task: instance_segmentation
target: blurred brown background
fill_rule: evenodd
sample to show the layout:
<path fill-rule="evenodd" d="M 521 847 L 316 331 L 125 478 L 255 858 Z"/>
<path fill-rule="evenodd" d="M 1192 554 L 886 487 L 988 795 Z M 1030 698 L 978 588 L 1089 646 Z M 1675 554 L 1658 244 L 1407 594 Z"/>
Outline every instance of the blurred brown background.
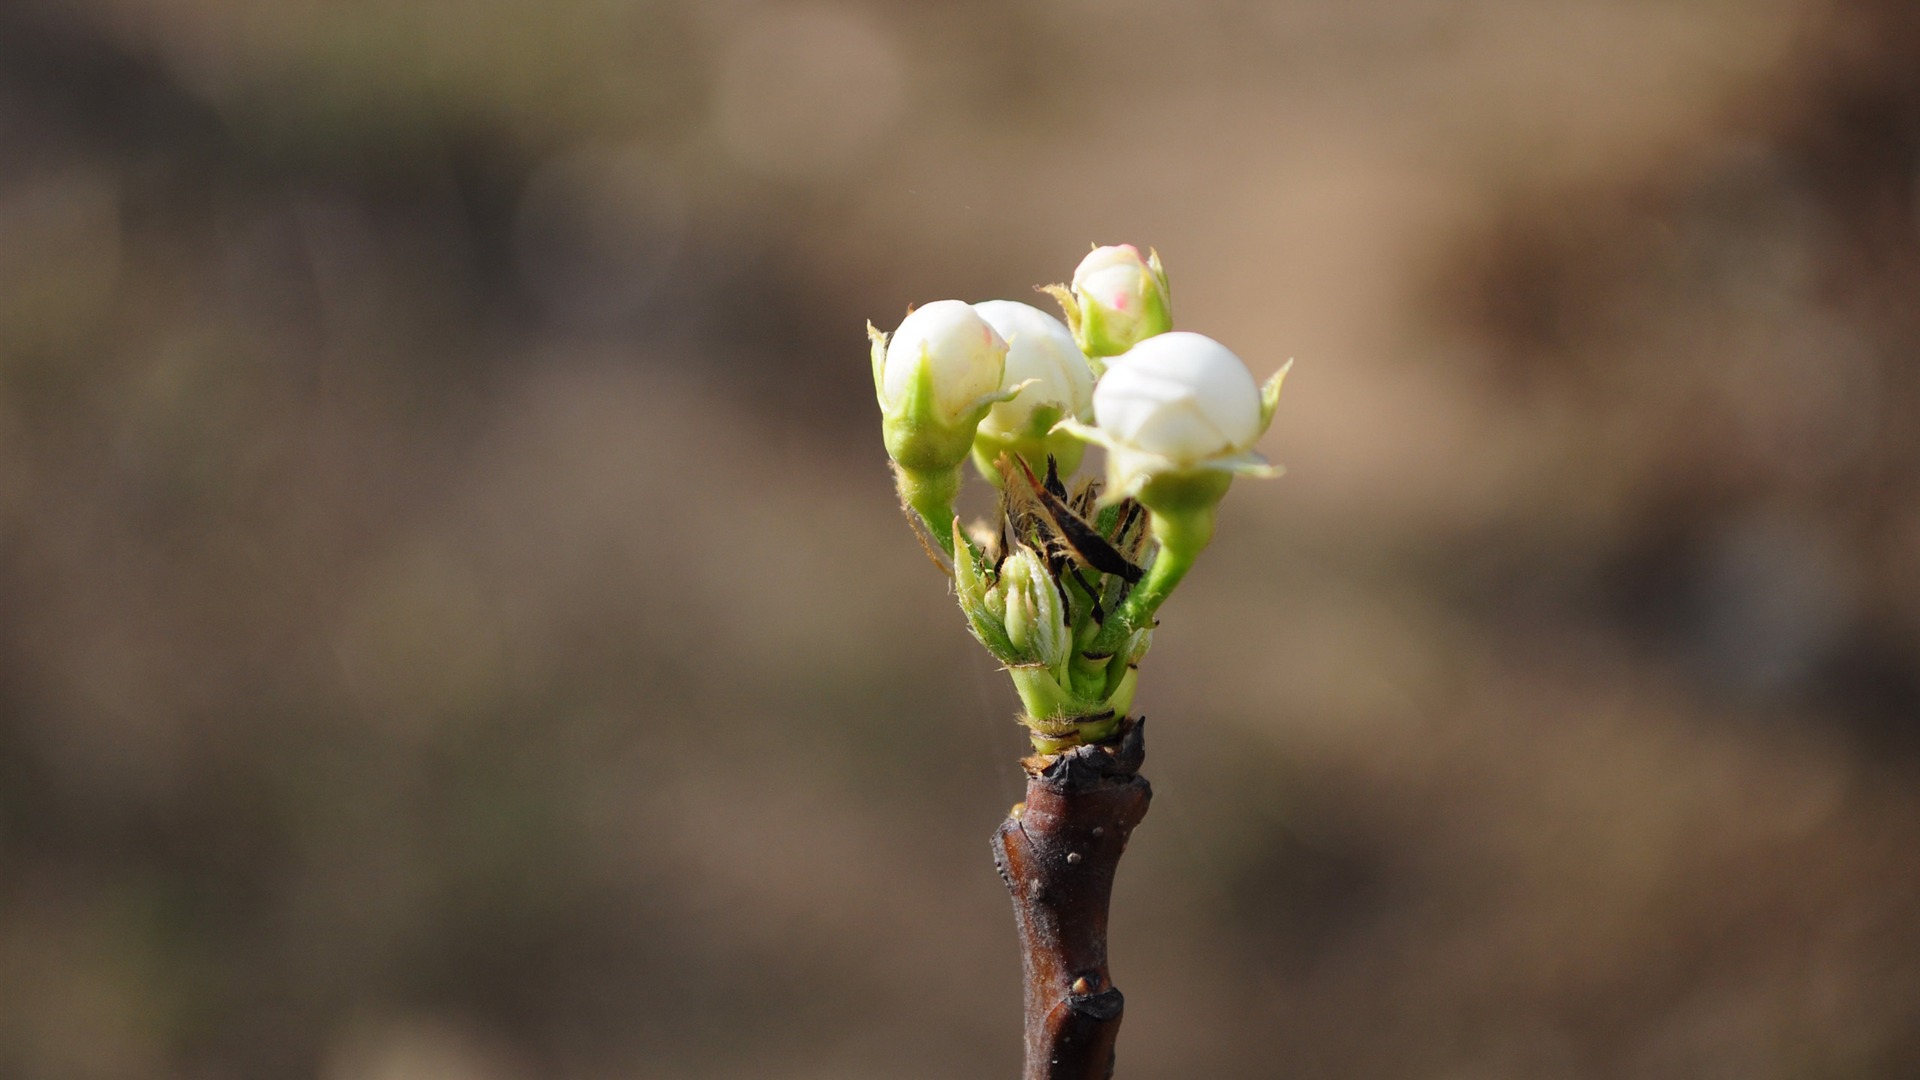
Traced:
<path fill-rule="evenodd" d="M 1910 0 L 1231 0 L 928 4 L 853 0 L 19 0 L 0 13 L 0 1077 L 22 1080 L 451 1080 L 995 1078 L 1016 1072 L 1019 982 L 1009 913 L 986 838 L 1017 792 L 1015 704 L 893 508 L 861 329 L 941 296 L 1031 298 L 1095 241 L 1155 244 L 1170 262 L 1181 325 L 1224 339 L 1260 373 L 1299 358 L 1267 450 L 1291 475 L 1231 493 L 1220 540 L 1173 603 L 1142 683 L 1157 801 L 1119 882 L 1113 965 L 1129 1000 L 1123 1078 L 1915 1078 L 1920 1063 L 1920 11 Z"/>

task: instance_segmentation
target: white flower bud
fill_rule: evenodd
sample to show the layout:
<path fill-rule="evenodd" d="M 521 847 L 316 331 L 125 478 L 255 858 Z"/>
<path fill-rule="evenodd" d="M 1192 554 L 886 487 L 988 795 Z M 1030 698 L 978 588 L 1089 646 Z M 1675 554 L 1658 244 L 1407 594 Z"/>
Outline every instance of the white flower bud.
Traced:
<path fill-rule="evenodd" d="M 1145 260 L 1131 244 L 1096 248 L 1085 257 L 1076 269 L 1070 286 L 1076 315 L 1074 333 L 1087 355 L 1099 358 L 1121 354 L 1140 342 L 1171 330 L 1172 323 L 1168 283 L 1156 253 Z"/>
<path fill-rule="evenodd" d="M 1248 452 L 1264 429 L 1261 390 L 1238 357 L 1216 341 L 1192 332 L 1172 332 L 1149 338 L 1114 360 L 1092 396 L 1096 423 L 1116 448 L 1154 454 L 1176 467 L 1189 467 L 1209 460 Z"/>
<path fill-rule="evenodd" d="M 1150 338 L 1110 361 L 1093 395 L 1094 426 L 1063 420 L 1060 430 L 1108 449 L 1108 487 L 1102 499 L 1138 498 L 1155 514 L 1154 535 L 1167 545 L 1177 516 L 1191 524 L 1190 537 L 1175 542 L 1203 545 L 1210 532 L 1210 513 L 1235 475 L 1271 477 L 1280 474 L 1251 449 L 1271 421 L 1285 368 L 1261 389 L 1238 357 L 1214 340 L 1191 332 L 1171 332 Z"/>
<path fill-rule="evenodd" d="M 1012 400 L 993 405 L 979 430 L 1004 439 L 1044 436 L 1059 419 L 1088 415 L 1094 383 L 1092 371 L 1067 327 L 1058 319 L 1030 305 L 1016 301 L 992 300 L 973 305 L 974 310 L 1006 341 L 1008 347 L 1002 386 L 1009 390 L 1027 383 Z M 1048 406 L 1054 407 L 1051 416 L 1041 416 L 1039 431 L 1030 431 L 1037 411 Z"/>
<path fill-rule="evenodd" d="M 877 388 L 883 410 L 890 414 L 906 409 L 925 368 L 925 384 L 931 393 L 931 420 L 946 425 L 959 424 L 1000 388 L 1007 354 L 1007 343 L 969 304 L 958 300 L 940 300 L 914 309 L 888 340 Z"/>

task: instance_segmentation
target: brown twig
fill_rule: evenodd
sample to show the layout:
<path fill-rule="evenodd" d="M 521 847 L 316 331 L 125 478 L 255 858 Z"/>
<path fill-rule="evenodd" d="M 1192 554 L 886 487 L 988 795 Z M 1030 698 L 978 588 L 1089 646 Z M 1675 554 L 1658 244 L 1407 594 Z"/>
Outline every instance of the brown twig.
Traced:
<path fill-rule="evenodd" d="M 1110 895 L 1117 865 L 1131 834 L 1146 813 L 1152 790 L 1137 773 L 1144 757 L 1144 721 L 1132 719 L 1111 741 L 1028 760 L 1027 802 L 1015 807 L 993 837 L 996 864 L 1012 895 L 1025 972 L 1025 1080 L 1108 1080 L 1113 1074 L 1114 1046 L 1122 1016 L 1124 998 L 1109 977 L 1106 946 Z"/>

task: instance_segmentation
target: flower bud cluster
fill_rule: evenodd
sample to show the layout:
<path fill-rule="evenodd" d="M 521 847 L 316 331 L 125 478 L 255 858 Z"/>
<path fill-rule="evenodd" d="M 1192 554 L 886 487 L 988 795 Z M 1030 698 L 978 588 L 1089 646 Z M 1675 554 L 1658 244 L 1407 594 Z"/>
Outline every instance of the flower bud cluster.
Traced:
<path fill-rule="evenodd" d="M 1217 504 L 1236 475 L 1278 475 L 1253 449 L 1272 421 L 1284 370 L 1260 387 L 1238 356 L 1212 338 L 1173 329 L 1167 275 L 1157 253 L 1121 245 L 1095 248 L 1077 267 L 1069 285 L 1046 287 L 1063 308 L 1065 322 L 1022 302 L 941 300 L 912 310 L 890 337 L 869 326 L 875 389 L 902 499 L 950 557 L 958 598 L 972 632 L 1011 672 L 1037 747 L 1049 751 L 1110 737 L 1131 704 L 1138 665 L 1150 643 L 1157 610 L 1211 538 Z M 969 536 L 952 511 L 962 464 L 970 456 L 985 477 L 1003 485 L 1003 522 Z M 1106 483 L 1069 493 L 1063 480 L 1075 471 L 1087 444 L 1105 448 Z"/>

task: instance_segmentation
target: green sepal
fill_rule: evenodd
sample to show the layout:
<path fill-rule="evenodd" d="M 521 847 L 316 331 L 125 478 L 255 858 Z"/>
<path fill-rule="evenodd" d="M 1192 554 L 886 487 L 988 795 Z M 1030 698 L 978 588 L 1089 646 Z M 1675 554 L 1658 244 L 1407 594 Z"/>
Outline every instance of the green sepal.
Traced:
<path fill-rule="evenodd" d="M 884 414 L 885 408 L 883 393 L 884 365 L 888 336 L 868 320 L 867 331 L 870 342 L 870 352 L 876 399 L 881 405 Z"/>
<path fill-rule="evenodd" d="M 1171 292 L 1169 278 L 1156 248 L 1149 246 L 1148 268 L 1160 287 L 1160 293 L 1168 310 L 1169 329 L 1171 329 Z"/>
<path fill-rule="evenodd" d="M 1002 621 L 987 605 L 988 587 L 977 555 L 964 534 L 959 518 L 955 517 L 952 522 L 952 551 L 954 555 L 954 579 L 957 599 L 972 633 L 989 652 L 1004 663 L 1013 663 L 1016 654 Z"/>
<path fill-rule="evenodd" d="M 1045 293 L 1053 298 L 1061 309 L 1070 332 L 1078 344 L 1081 339 L 1081 313 L 1078 299 L 1068 285 L 1058 284 L 1035 286 L 1036 291 Z M 1088 356 L 1089 361 L 1096 379 L 1104 374 L 1104 365 L 1099 358 Z M 1083 356 L 1086 351 L 1082 348 Z"/>
<path fill-rule="evenodd" d="M 1261 430 L 1263 434 L 1270 427 L 1278 402 L 1284 380 L 1294 362 L 1290 359 L 1264 383 L 1261 389 Z"/>
<path fill-rule="evenodd" d="M 1250 452 L 1212 460 L 1201 464 L 1199 468 L 1216 472 L 1259 479 L 1271 479 L 1284 475 L 1284 468 L 1270 463 L 1260 453 Z"/>
<path fill-rule="evenodd" d="M 1101 428 L 1070 417 L 1057 422 L 1053 430 L 1057 433 L 1067 434 L 1078 440 L 1111 449 L 1116 445 L 1111 436 Z"/>

